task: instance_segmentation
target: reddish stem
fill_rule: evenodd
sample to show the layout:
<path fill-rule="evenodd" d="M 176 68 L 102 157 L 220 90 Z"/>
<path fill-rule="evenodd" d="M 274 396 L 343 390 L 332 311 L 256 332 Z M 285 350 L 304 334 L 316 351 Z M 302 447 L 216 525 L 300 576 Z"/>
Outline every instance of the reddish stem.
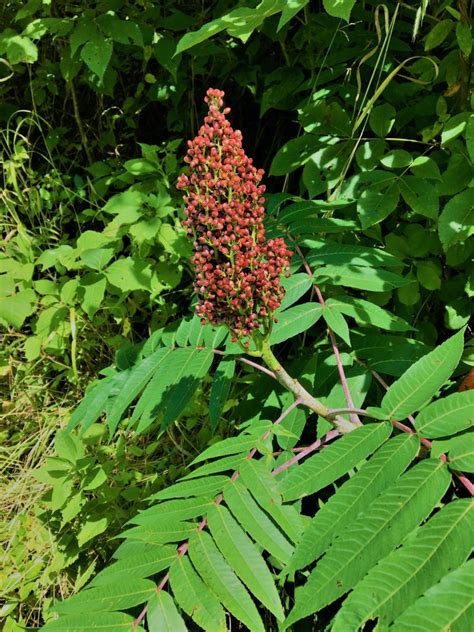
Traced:
<path fill-rule="evenodd" d="M 322 445 L 326 443 L 330 440 L 339 435 L 339 433 L 335 428 L 326 434 L 323 438 L 317 440 L 312 444 L 303 449 L 296 454 L 290 459 L 279 466 L 272 471 L 272 475 L 275 476 L 283 471 L 287 469 L 300 460 L 317 449 Z"/>
<path fill-rule="evenodd" d="M 355 408 L 347 381 L 335 336 L 332 330 L 328 326 L 329 335 L 334 355 L 335 355 L 336 363 L 342 387 L 348 408 L 354 409 Z M 306 272 L 313 281 L 313 286 L 319 302 L 323 308 L 326 307 L 326 303 L 319 287 L 314 280 L 313 273 L 301 249 L 297 243 L 293 242 L 295 249 L 301 258 Z M 351 412 L 350 417 L 351 422 L 360 426 L 361 422 L 357 414 Z"/>
<path fill-rule="evenodd" d="M 301 403 L 301 399 L 296 399 L 280 416 L 272 425 L 273 427 L 279 424 Z M 146 603 L 142 610 L 133 622 L 133 630 L 136 630 L 139 625 L 146 615 L 149 606 Z M 185 541 L 178 546 L 177 551 L 177 555 L 178 559 L 184 556 L 188 552 L 189 541 Z M 170 575 L 168 570 L 155 589 L 156 593 L 159 593 L 165 586 L 169 580 Z M 207 526 L 207 519 L 205 516 L 196 528 L 197 533 L 201 531 Z M 219 505 L 224 499 L 224 495 L 221 493 L 214 501 L 214 505 Z M 257 448 L 253 448 L 246 457 L 248 461 L 255 455 Z M 240 475 L 239 471 L 235 470 L 230 479 L 234 481 L 238 479 Z M 271 428 L 263 434 L 260 440 L 263 441 L 271 434 L 272 430 Z M 337 431 L 334 431 L 337 435 Z"/>

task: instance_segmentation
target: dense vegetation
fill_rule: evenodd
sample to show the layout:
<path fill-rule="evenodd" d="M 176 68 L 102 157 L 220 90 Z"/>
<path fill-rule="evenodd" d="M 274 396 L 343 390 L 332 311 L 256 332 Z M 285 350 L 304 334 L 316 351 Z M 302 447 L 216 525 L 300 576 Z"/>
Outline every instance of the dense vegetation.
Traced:
<path fill-rule="evenodd" d="M 469 322 L 474 280 L 474 127 L 472 82 L 472 4 L 465 0 L 386 2 L 343 0 L 182 1 L 92 0 L 86 3 L 61 0 L 9 0 L 0 7 L 0 108 L 2 169 L 0 279 L 0 534 L 3 546 L 0 574 L 0 619 L 4 630 L 170 630 L 283 629 L 346 632 L 361 630 L 470 630 L 474 616 L 472 484 L 467 476 L 474 471 L 472 372 L 474 352 Z M 284 239 L 293 256 L 277 321 L 244 340 L 233 341 L 226 325 L 202 325 L 195 313 L 193 244 L 182 224 L 185 205 L 177 186 L 189 140 L 195 137 L 208 108 L 203 100 L 208 88 L 224 89 L 231 124 L 242 131 L 244 150 L 264 172 L 266 239 Z"/>

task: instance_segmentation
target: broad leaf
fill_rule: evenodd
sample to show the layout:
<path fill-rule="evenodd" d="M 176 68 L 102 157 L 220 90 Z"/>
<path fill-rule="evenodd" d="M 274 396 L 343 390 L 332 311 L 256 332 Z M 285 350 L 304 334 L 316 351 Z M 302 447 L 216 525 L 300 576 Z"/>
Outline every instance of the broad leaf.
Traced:
<path fill-rule="evenodd" d="M 131 371 L 119 394 L 115 399 L 111 408 L 107 415 L 107 423 L 111 434 L 113 434 L 124 412 L 146 385 L 156 372 L 161 370 L 161 366 L 165 363 L 167 358 L 173 351 L 167 348 L 160 348 L 137 364 Z"/>
<path fill-rule="evenodd" d="M 458 364 L 463 350 L 464 330 L 461 330 L 434 350 L 416 362 L 394 383 L 389 388 L 382 401 L 381 407 L 389 419 L 403 419 L 408 415 L 420 409 L 429 402 L 439 389 L 448 379 Z"/>
<path fill-rule="evenodd" d="M 229 481 L 228 477 L 222 476 L 211 476 L 207 478 L 187 481 L 180 481 L 164 489 L 149 497 L 148 500 L 163 500 L 177 498 L 185 498 L 193 496 L 210 496 L 215 495 L 222 491 L 223 487 Z"/>
<path fill-rule="evenodd" d="M 232 379 L 235 372 L 235 360 L 224 358 L 219 364 L 214 375 L 211 390 L 209 405 L 209 417 L 212 429 L 216 429 L 220 421 L 223 409 L 228 397 L 232 383 Z"/>
<path fill-rule="evenodd" d="M 415 427 L 417 431 L 422 437 L 435 438 L 447 436 L 460 432 L 469 428 L 474 424 L 474 390 L 468 390 L 463 392 L 454 393 L 444 398 L 431 403 L 422 410 L 417 416 L 415 420 Z"/>
<path fill-rule="evenodd" d="M 413 540 L 391 553 L 369 572 L 355 588 L 344 603 L 335 620 L 332 632 L 344 632 L 350 629 L 359 629 L 368 620 L 378 618 L 379 625 L 388 625 L 425 591 L 454 567 L 461 565 L 468 557 L 474 544 L 474 506 L 471 500 L 464 499 L 449 503 L 420 529 Z"/>
<path fill-rule="evenodd" d="M 227 609 L 252 631 L 264 632 L 264 626 L 255 605 L 244 587 L 215 545 L 210 535 L 201 530 L 190 539 L 188 553 L 195 568 L 209 587 L 217 596 Z"/>
<path fill-rule="evenodd" d="M 320 144 L 319 138 L 313 135 L 305 134 L 297 138 L 291 140 L 278 150 L 271 164 L 269 174 L 273 176 L 281 176 L 290 173 L 307 162 L 315 151 L 319 148 Z"/>
<path fill-rule="evenodd" d="M 274 345 L 285 341 L 307 330 L 318 321 L 322 314 L 322 307 L 316 303 L 305 303 L 290 308 L 278 314 L 278 321 L 274 326 L 270 338 L 270 344 Z"/>
<path fill-rule="evenodd" d="M 329 243 L 322 242 L 320 247 L 311 250 L 306 256 L 307 261 L 311 266 L 332 265 L 349 265 L 367 267 L 401 267 L 404 265 L 402 261 L 386 251 L 378 248 L 369 248 L 356 245 Z"/>
<path fill-rule="evenodd" d="M 236 574 L 244 583 L 255 597 L 281 621 L 285 618 L 275 584 L 269 570 L 258 549 L 237 523 L 227 509 L 221 505 L 217 505 L 208 513 L 208 525 L 215 542 L 226 560 Z"/>
<path fill-rule="evenodd" d="M 360 266 L 346 265 L 337 266 L 333 265 L 328 265 L 317 269 L 314 277 L 323 279 L 329 284 L 347 286 L 351 288 L 377 292 L 383 292 L 390 291 L 396 288 L 408 285 L 411 281 L 397 274 L 381 269 L 368 268 Z"/>
<path fill-rule="evenodd" d="M 215 595 L 206 585 L 196 573 L 186 555 L 178 558 L 172 565 L 170 569 L 170 585 L 175 598 L 179 606 L 200 626 L 205 630 L 209 630 L 209 632 L 227 632 L 225 612 Z"/>
<path fill-rule="evenodd" d="M 87 612 L 98 612 L 120 610 L 124 610 L 147 601 L 155 589 L 155 583 L 147 579 L 135 578 L 134 579 L 92 588 L 81 592 L 61 603 L 55 604 L 54 610 L 63 615 Z"/>
<path fill-rule="evenodd" d="M 187 628 L 175 605 L 174 601 L 170 595 L 162 589 L 160 592 L 153 594 L 149 600 L 147 606 L 147 621 L 149 632 L 186 632 Z"/>
<path fill-rule="evenodd" d="M 336 307 L 342 313 L 355 319 L 358 324 L 368 324 L 378 328 L 390 331 L 408 331 L 413 329 L 407 322 L 377 305 L 366 300 L 347 296 L 331 298 L 325 302 L 329 305 Z"/>
<path fill-rule="evenodd" d="M 176 559 L 176 547 L 171 545 L 167 546 L 159 545 L 151 549 L 142 546 L 143 552 L 122 559 L 108 566 L 95 576 L 88 586 L 88 588 L 95 586 L 104 586 L 108 584 L 116 584 L 127 581 L 132 578 L 147 578 L 169 567 L 172 562 Z"/>
<path fill-rule="evenodd" d="M 128 522 L 133 524 L 152 525 L 156 522 L 165 521 L 175 522 L 181 520 L 185 520 L 205 515 L 212 504 L 212 500 L 211 496 L 205 497 L 200 496 L 196 498 L 179 499 L 162 502 L 140 512 Z"/>
<path fill-rule="evenodd" d="M 300 273 L 298 274 L 294 274 L 287 278 L 283 278 L 281 282 L 282 285 L 285 290 L 285 295 L 282 301 L 278 312 L 280 312 L 294 304 L 295 302 L 305 294 L 312 285 L 311 277 L 305 273 Z"/>
<path fill-rule="evenodd" d="M 357 584 L 366 572 L 401 543 L 411 531 L 429 514 L 439 501 L 448 487 L 451 479 L 444 463 L 438 459 L 424 460 L 410 470 L 385 492 L 377 497 L 353 523 L 350 528 L 336 540 L 311 574 L 306 584 L 297 592 L 295 606 L 285 623 L 287 627 L 296 621 L 319 610 L 337 599 Z"/>
<path fill-rule="evenodd" d="M 303 529 L 303 524 L 300 516 L 294 507 L 289 505 L 283 506 L 281 500 L 281 491 L 279 483 L 275 479 L 262 461 L 257 461 L 252 459 L 244 462 L 240 470 L 242 480 L 258 503 L 266 512 L 270 514 L 276 523 L 293 542 L 297 542 Z"/>
<path fill-rule="evenodd" d="M 390 436 L 392 428 L 388 423 L 377 423 L 369 424 L 343 436 L 317 454 L 309 458 L 301 465 L 291 470 L 280 482 L 280 487 L 285 500 L 290 500 L 314 493 L 330 484 L 342 476 L 368 456 Z"/>
<path fill-rule="evenodd" d="M 349 328 L 345 319 L 342 313 L 336 306 L 327 303 L 323 308 L 323 316 L 326 323 L 331 330 L 340 337 L 351 347 Z"/>
<path fill-rule="evenodd" d="M 199 381 L 207 372 L 212 362 L 213 355 L 210 349 L 176 348 L 166 357 L 159 370 L 147 385 L 135 409 L 131 419 L 131 425 L 137 422 L 137 433 L 144 432 L 154 421 L 160 421 L 162 431 L 172 422 L 177 420 L 197 388 Z"/>
<path fill-rule="evenodd" d="M 231 480 L 224 489 L 224 498 L 227 505 L 240 524 L 252 537 L 257 543 L 277 558 L 283 562 L 287 562 L 293 550 L 293 548 L 274 523 L 263 510 L 259 507 L 246 488 L 237 480 Z"/>
<path fill-rule="evenodd" d="M 86 612 L 86 606 L 83 611 L 75 615 L 61 617 L 57 620 L 48 623 L 40 629 L 44 632 L 88 632 L 96 630 L 103 630 L 106 632 L 119 632 L 122 630 L 128 632 L 133 629 L 134 617 L 125 613 L 113 612 L 99 612 L 91 614 Z M 144 628 L 135 628 L 136 632 L 140 632 Z"/>
<path fill-rule="evenodd" d="M 465 240 L 473 232 L 474 218 L 474 188 L 469 188 L 450 199 L 441 213 L 438 226 L 439 236 L 445 252 L 455 244 Z"/>
<path fill-rule="evenodd" d="M 415 435 L 402 434 L 387 441 L 357 473 L 340 487 L 318 511 L 304 532 L 285 571 L 290 572 L 305 567 L 324 553 L 332 541 L 352 524 L 353 520 L 383 491 L 393 483 L 415 457 L 419 446 L 419 442 Z"/>
<path fill-rule="evenodd" d="M 466 632 L 471 629 L 474 612 L 474 559 L 467 562 L 462 566 L 445 576 L 439 583 L 432 587 L 400 616 L 395 621 L 390 629 L 394 632 L 412 632 L 416 630 L 420 632 Z"/>

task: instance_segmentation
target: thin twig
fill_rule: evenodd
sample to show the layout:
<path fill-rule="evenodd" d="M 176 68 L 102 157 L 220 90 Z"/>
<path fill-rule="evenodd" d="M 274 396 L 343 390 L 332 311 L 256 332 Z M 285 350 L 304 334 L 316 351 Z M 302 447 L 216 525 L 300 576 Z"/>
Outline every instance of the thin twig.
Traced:
<path fill-rule="evenodd" d="M 355 408 L 345 374 L 338 346 L 333 331 L 328 326 L 329 335 L 331 342 L 342 387 L 348 408 L 354 409 Z M 319 287 L 314 280 L 313 273 L 299 245 L 293 240 L 295 249 L 302 260 L 305 270 L 308 275 L 312 279 L 314 288 L 319 302 L 323 308 L 326 307 L 326 303 Z M 352 413 L 349 418 L 354 425 L 361 425 L 361 422 L 357 414 Z"/>
<path fill-rule="evenodd" d="M 338 430 L 334 429 L 326 434 L 323 438 L 317 440 L 312 444 L 303 449 L 296 454 L 290 459 L 279 466 L 272 471 L 272 475 L 275 476 L 285 470 L 292 466 L 292 465 L 311 453 L 330 440 L 339 435 Z"/>

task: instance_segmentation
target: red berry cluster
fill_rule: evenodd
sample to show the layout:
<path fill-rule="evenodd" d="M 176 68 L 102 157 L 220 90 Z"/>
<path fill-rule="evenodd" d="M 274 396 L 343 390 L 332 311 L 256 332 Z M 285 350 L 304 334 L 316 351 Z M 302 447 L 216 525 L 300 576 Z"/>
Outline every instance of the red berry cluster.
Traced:
<path fill-rule="evenodd" d="M 192 141 L 188 141 L 188 149 L 185 160 L 189 165 L 188 173 L 179 177 L 177 187 L 185 191 L 186 217 L 183 224 L 194 241 L 195 252 L 193 260 L 196 270 L 195 290 L 199 300 L 196 310 L 203 323 L 227 324 L 237 338 L 249 336 L 253 330 L 269 326 L 273 313 L 279 306 L 284 294 L 280 281 L 281 272 L 287 272 L 291 254 L 282 238 L 266 241 L 263 223 L 265 186 L 260 184 L 264 171 L 255 168 L 243 149 L 241 131 L 233 130 L 226 117 L 231 108 L 223 108 L 223 91 L 209 88 L 205 101 L 210 107 L 198 134 Z"/>

